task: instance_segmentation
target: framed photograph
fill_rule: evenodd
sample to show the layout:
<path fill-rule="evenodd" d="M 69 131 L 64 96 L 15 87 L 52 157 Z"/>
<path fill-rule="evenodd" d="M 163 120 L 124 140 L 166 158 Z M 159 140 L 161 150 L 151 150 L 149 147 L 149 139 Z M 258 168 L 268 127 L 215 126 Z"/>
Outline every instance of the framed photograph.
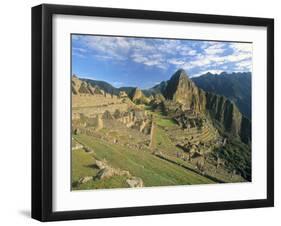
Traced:
<path fill-rule="evenodd" d="M 152 11 L 43 4 L 32 8 L 32 217 L 41 221 L 47 221 L 126 216 L 263 207 L 274 206 L 274 19 Z"/>

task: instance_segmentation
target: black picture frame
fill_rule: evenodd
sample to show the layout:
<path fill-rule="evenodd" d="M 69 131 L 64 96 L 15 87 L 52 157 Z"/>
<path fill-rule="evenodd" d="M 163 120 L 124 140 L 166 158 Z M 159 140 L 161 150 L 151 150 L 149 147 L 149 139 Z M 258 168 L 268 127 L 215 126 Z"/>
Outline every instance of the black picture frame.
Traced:
<path fill-rule="evenodd" d="M 170 12 L 151 11 L 111 8 L 106 8 L 75 6 L 57 5 L 43 4 L 32 8 L 32 218 L 43 221 L 71 220 L 75 219 L 98 218 L 130 216 L 140 215 L 161 214 L 202 211 L 240 209 L 246 208 L 269 207 L 274 206 L 274 19 L 260 18 L 197 14 Z M 254 200 L 217 202 L 186 204 L 178 204 L 153 206 L 84 210 L 79 210 L 56 212 L 52 210 L 52 133 L 52 97 L 52 26 L 52 19 L 54 14 L 93 16 L 101 17 L 122 18 L 188 22 L 237 25 L 258 26 L 267 28 L 267 198 Z"/>

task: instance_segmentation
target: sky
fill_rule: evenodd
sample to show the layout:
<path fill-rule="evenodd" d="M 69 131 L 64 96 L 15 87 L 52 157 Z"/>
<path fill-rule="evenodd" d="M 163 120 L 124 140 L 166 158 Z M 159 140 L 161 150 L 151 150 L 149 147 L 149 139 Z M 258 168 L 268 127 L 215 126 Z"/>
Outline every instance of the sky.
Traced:
<path fill-rule="evenodd" d="M 158 84 L 162 81 L 167 80 L 180 68 L 184 69 L 187 73 L 189 77 L 195 77 L 210 72 L 218 75 L 223 72 L 231 73 L 234 72 L 251 72 L 252 68 L 252 43 L 225 42 L 194 40 L 165 39 L 155 38 L 140 38 L 128 37 L 106 36 L 84 35 L 72 35 L 72 73 L 79 77 L 105 81 L 116 87 L 129 86 L 138 87 L 144 89 L 150 88 Z"/>

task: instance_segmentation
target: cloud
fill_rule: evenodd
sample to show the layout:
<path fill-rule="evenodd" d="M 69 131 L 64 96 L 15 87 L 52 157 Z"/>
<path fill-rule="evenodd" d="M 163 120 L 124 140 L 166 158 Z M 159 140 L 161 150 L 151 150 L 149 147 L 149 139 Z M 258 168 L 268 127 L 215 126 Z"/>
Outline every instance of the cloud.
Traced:
<path fill-rule="evenodd" d="M 185 61 L 179 59 L 173 58 L 172 58 L 168 60 L 168 63 L 175 65 L 181 65 L 185 64 Z"/>
<path fill-rule="evenodd" d="M 235 70 L 244 71 L 251 71 L 252 59 L 252 45 L 248 43 L 223 43 L 211 42 L 209 43 L 204 43 L 203 53 L 197 55 L 196 58 L 185 65 L 182 66 L 188 70 L 194 69 L 198 69 L 197 70 L 196 74 L 204 73 L 206 71 L 202 71 L 202 68 L 208 69 L 210 71 L 214 70 L 219 71 L 230 71 L 234 68 Z M 215 67 L 217 69 L 212 69 Z"/>
<path fill-rule="evenodd" d="M 246 71 L 251 71 L 252 69 L 252 62 L 251 60 L 247 60 L 245 61 L 241 61 L 235 64 L 235 71 L 237 72 L 241 71 L 239 72 Z"/>
<path fill-rule="evenodd" d="M 117 60 L 126 60 L 126 55 L 128 52 L 130 47 L 128 42 L 126 38 L 121 37 L 99 36 L 83 36 L 83 35 L 73 40 L 80 43 L 78 44 L 82 45 L 82 48 L 87 48 L 90 53 L 90 51 L 102 58 L 114 59 Z"/>
<path fill-rule="evenodd" d="M 83 48 L 73 47 L 73 51 L 76 52 L 74 51 L 78 52 L 85 53 L 87 52 L 87 49 Z"/>
<path fill-rule="evenodd" d="M 252 51 L 252 45 L 248 43 L 232 43 L 231 45 L 232 49 L 236 52 L 251 53 Z"/>
<path fill-rule="evenodd" d="M 122 87 L 120 86 L 124 85 L 124 83 L 119 81 L 115 81 L 111 83 L 114 85 L 112 86 L 118 87 Z"/>
<path fill-rule="evenodd" d="M 197 51 L 195 50 L 191 50 L 186 54 L 190 56 L 195 56 L 197 53 Z"/>
<path fill-rule="evenodd" d="M 79 57 L 80 58 L 86 58 L 85 55 L 78 52 L 72 52 L 72 55 L 75 56 Z"/>
<path fill-rule="evenodd" d="M 165 58 L 160 54 L 152 54 L 145 56 L 144 54 L 140 53 L 136 53 L 131 56 L 133 61 L 137 63 L 139 63 L 143 64 L 147 66 L 155 66 L 162 69 L 166 69 L 167 65 L 165 61 Z"/>
<path fill-rule="evenodd" d="M 83 48 L 73 47 L 72 50 L 72 54 L 75 56 L 82 57 L 80 58 L 85 58 L 85 53 L 87 53 L 87 49 Z"/>
<path fill-rule="evenodd" d="M 226 49 L 224 48 L 225 46 L 226 45 L 221 43 L 217 43 L 213 45 L 211 45 L 204 50 L 208 55 L 212 55 L 219 54 L 223 53 Z"/>
<path fill-rule="evenodd" d="M 246 71 L 251 71 L 252 57 L 252 44 L 248 43 L 237 43 L 223 42 L 207 41 L 185 40 L 139 38 L 116 37 L 106 36 L 74 35 L 73 38 L 73 54 L 79 57 L 92 56 L 98 60 L 109 61 L 109 63 L 116 62 L 132 62 L 136 64 L 140 64 L 145 67 L 156 68 L 163 70 L 177 70 L 178 68 L 182 68 L 186 70 L 191 74 L 197 74 L 208 70 L 227 71 L 235 70 Z"/>

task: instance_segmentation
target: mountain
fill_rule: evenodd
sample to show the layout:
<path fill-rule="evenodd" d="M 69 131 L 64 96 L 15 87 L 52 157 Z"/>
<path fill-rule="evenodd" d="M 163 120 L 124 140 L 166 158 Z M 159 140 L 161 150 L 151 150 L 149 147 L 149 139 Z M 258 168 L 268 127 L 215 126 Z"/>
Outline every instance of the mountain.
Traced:
<path fill-rule="evenodd" d="M 251 119 L 251 72 L 239 73 L 233 73 L 229 74 L 224 72 L 219 75 L 215 74 L 209 73 L 203 75 L 199 77 L 191 78 L 197 86 L 207 92 L 211 92 L 220 95 L 224 96 L 233 101 L 237 106 L 242 114 L 247 118 Z"/>
<path fill-rule="evenodd" d="M 165 90 L 167 85 L 167 81 L 162 81 L 162 82 L 149 89 L 145 90 L 143 90 L 144 94 L 147 96 L 153 95 L 160 94 L 164 93 Z"/>
<path fill-rule="evenodd" d="M 218 95 L 212 92 L 206 92 L 202 89 L 197 87 L 197 85 L 191 80 L 183 69 L 179 69 L 167 82 L 167 85 L 163 92 L 164 97 L 168 100 L 181 104 L 183 110 L 191 110 L 197 113 L 209 114 L 214 121 L 220 126 L 223 131 L 228 133 L 235 137 L 240 137 L 244 143 L 249 143 L 251 139 L 251 122 L 244 116 L 243 116 L 234 102 L 224 96 Z"/>
<path fill-rule="evenodd" d="M 121 87 L 116 89 L 119 91 L 120 92 L 121 91 L 125 91 L 123 92 L 127 93 L 128 96 L 132 96 L 132 94 L 136 88 L 137 87 Z"/>
<path fill-rule="evenodd" d="M 193 82 L 193 81 L 189 79 L 187 74 L 186 73 L 182 68 L 175 73 L 173 75 L 167 83 L 167 85 L 163 93 L 166 99 L 171 100 L 172 100 L 181 104 L 182 104 L 183 108 L 186 109 L 190 109 L 196 112 L 202 112 L 205 110 L 206 100 L 205 94 L 203 90 L 199 89 Z"/>
<path fill-rule="evenodd" d="M 87 79 L 81 78 L 81 80 L 86 82 L 90 84 L 95 87 L 95 86 L 98 87 L 103 90 L 107 93 L 114 94 L 114 95 L 118 95 L 120 90 L 117 88 L 116 88 L 110 84 L 106 82 L 97 80 Z"/>
<path fill-rule="evenodd" d="M 123 87 L 117 88 L 108 83 L 104 81 L 88 79 L 81 78 L 81 80 L 86 82 L 92 85 L 92 86 L 96 86 L 103 90 L 107 93 L 115 95 L 118 95 L 120 91 L 122 91 L 126 92 L 128 96 L 131 96 L 132 94 L 136 88 L 137 87 Z"/>
<path fill-rule="evenodd" d="M 77 77 L 75 76 L 76 75 L 72 76 L 72 82 L 71 86 L 72 92 L 74 95 L 79 94 L 88 94 L 92 95 L 99 94 L 104 94 L 103 90 L 101 90 L 99 86 L 91 84 L 91 83 L 81 80 Z"/>

